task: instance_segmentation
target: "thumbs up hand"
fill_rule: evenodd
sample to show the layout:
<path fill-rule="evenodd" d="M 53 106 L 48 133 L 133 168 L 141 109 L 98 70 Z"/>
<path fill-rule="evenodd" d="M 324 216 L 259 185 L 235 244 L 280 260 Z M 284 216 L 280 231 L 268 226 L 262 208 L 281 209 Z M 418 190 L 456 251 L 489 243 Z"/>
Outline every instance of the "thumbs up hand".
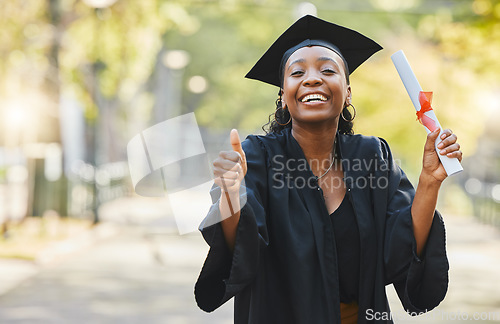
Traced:
<path fill-rule="evenodd" d="M 237 130 L 233 129 L 230 134 L 230 141 L 233 151 L 221 151 L 218 158 L 213 162 L 214 170 L 213 168 L 214 181 L 221 189 L 223 193 L 226 192 L 230 194 L 238 194 L 243 179 L 247 171 L 246 157 L 241 145 L 241 142 Z"/>
<path fill-rule="evenodd" d="M 222 219 L 221 224 L 227 245 L 232 252 L 234 249 L 236 232 L 240 217 L 240 210 L 241 206 L 240 199 L 240 190 L 241 184 L 247 171 L 247 165 L 245 152 L 243 151 L 237 130 L 233 129 L 230 134 L 230 141 L 233 151 L 221 151 L 218 158 L 213 163 L 214 168 L 213 171 L 215 184 L 221 188 L 221 195 L 219 205 L 219 209 Z"/>

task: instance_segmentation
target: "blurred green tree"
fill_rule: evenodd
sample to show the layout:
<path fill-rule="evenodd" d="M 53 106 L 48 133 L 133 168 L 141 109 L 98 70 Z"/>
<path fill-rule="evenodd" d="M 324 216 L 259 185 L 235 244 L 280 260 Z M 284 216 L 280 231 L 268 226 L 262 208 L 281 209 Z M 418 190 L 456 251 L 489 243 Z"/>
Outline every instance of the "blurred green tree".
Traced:
<path fill-rule="evenodd" d="M 170 50 L 179 49 L 189 52 L 190 58 L 180 78 L 183 104 L 179 113 L 196 112 L 198 121 L 202 126 L 222 130 L 235 127 L 257 133 L 273 111 L 278 88 L 242 78 L 272 42 L 299 14 L 316 10 L 319 17 L 359 30 L 378 41 L 386 48 L 352 75 L 354 101 L 358 114 L 355 124 L 355 132 L 385 137 L 410 174 L 419 170 L 421 151 L 425 133 L 413 116 L 413 109 L 389 57 L 395 50 L 404 49 L 424 90 L 435 91 L 434 106 L 442 124 L 458 133 L 466 154 L 472 153 L 482 125 L 488 117 L 484 110 L 491 102 L 476 99 L 493 97 L 492 84 L 498 87 L 499 64 L 496 55 L 498 49 L 500 5 L 491 0 L 435 1 L 426 0 L 314 1 L 314 5 L 297 0 L 201 0 L 169 1 L 165 0 L 111 1 L 100 7 L 97 2 L 70 0 L 32 0 L 28 1 L 6 1 L 0 13 L 0 52 L 5 59 L 0 61 L 0 90 L 3 115 L 11 105 L 24 105 L 28 116 L 33 116 L 23 141 L 60 141 L 57 123 L 59 98 L 63 95 L 73 96 L 83 105 L 87 124 L 88 161 L 98 164 L 125 159 L 126 142 L 138 132 L 155 122 L 155 110 L 170 109 L 162 106 L 167 89 L 173 87 L 174 79 L 165 79 L 164 54 Z M 208 80 L 208 90 L 202 95 L 190 92 L 185 85 L 188 79 L 197 74 Z M 0 139 L 5 144 L 10 136 L 5 130 Z"/>

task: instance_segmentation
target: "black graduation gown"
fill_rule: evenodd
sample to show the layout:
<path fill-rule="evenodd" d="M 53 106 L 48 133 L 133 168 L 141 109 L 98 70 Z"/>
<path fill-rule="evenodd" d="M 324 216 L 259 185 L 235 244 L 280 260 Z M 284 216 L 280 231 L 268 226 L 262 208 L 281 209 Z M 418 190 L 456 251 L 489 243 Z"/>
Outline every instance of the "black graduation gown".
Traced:
<path fill-rule="evenodd" d="M 242 208 L 233 254 L 227 248 L 220 223 L 202 229 L 202 233 L 210 249 L 195 287 L 195 296 L 199 307 L 205 311 L 213 311 L 234 296 L 234 322 L 262 324 L 291 323 L 340 323 L 339 289 L 336 252 L 331 221 L 321 192 L 298 143 L 287 129 L 279 133 L 266 136 L 248 136 L 242 144 L 247 158 L 248 171 L 245 177 L 246 203 Z M 405 309 L 413 315 L 433 309 L 443 300 L 448 286 L 448 263 L 445 247 L 445 230 L 442 218 L 436 210 L 423 257 L 417 258 L 411 218 L 411 206 L 415 191 L 404 173 L 394 162 L 387 143 L 382 139 L 357 135 L 339 135 L 339 142 L 348 194 L 354 208 L 360 234 L 359 323 L 392 323 L 385 290 L 386 285 L 393 284 Z M 213 203 L 207 218 L 220 218 L 217 202 L 221 191 L 215 186 L 211 192 Z"/>

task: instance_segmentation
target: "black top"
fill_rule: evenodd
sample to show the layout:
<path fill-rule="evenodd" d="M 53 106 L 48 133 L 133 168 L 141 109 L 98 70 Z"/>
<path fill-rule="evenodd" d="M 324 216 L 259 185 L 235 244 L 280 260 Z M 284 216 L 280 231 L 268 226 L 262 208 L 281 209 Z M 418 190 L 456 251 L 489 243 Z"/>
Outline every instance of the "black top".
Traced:
<path fill-rule="evenodd" d="M 330 215 L 332 220 L 337 254 L 339 283 L 340 302 L 345 303 L 358 302 L 359 275 L 360 253 L 360 244 L 359 231 L 352 205 L 348 198 L 347 192 L 343 200 L 338 208 Z"/>

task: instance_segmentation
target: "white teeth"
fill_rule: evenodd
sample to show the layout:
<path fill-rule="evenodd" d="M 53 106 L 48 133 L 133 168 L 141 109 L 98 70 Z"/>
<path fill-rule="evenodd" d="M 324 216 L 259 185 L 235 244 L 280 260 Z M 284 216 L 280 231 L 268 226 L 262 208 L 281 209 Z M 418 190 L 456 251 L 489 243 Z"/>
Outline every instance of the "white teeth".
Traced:
<path fill-rule="evenodd" d="M 305 102 L 315 100 L 326 101 L 327 99 L 326 97 L 320 94 L 310 94 L 312 95 L 308 95 L 301 100 L 303 102 Z"/>

